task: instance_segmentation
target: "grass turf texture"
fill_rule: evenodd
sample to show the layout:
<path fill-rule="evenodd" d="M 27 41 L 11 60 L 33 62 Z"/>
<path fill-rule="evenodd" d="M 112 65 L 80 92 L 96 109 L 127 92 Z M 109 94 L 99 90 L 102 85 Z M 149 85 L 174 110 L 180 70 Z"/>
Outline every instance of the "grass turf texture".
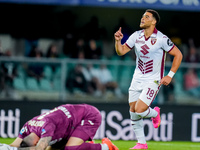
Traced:
<path fill-rule="evenodd" d="M 179 141 L 169 142 L 159 142 L 151 141 L 147 141 L 148 146 L 148 150 L 200 150 L 200 143 L 188 142 Z M 129 150 L 129 148 L 133 147 L 136 143 L 136 141 L 125 141 L 120 140 L 116 141 L 112 141 L 119 149 L 120 150 Z M 0 143 L 4 143 L 9 144 L 13 142 L 14 140 L 15 139 L 5 138 L 0 138 Z M 101 143 L 101 140 L 95 140 L 95 143 Z"/>

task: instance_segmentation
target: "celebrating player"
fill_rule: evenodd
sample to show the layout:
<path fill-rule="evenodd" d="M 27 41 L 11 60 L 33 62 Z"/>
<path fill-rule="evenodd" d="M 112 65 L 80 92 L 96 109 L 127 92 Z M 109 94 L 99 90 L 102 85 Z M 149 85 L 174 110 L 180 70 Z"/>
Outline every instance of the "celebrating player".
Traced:
<path fill-rule="evenodd" d="M 62 105 L 55 108 L 46 113 L 37 116 L 25 123 L 20 132 L 19 135 L 11 145 L 1 144 L 0 146 L 0 150 L 46 150 L 53 150 L 57 149 L 68 150 L 119 150 L 108 138 L 102 138 L 102 144 L 97 144 L 90 142 L 85 142 L 88 140 L 92 140 L 95 134 L 101 123 L 101 115 L 97 108 L 90 105 L 84 104 L 78 104 L 74 105 L 70 104 L 65 104 L 67 105 Z"/>
<path fill-rule="evenodd" d="M 132 125 L 138 142 L 132 149 L 148 149 L 148 147 L 145 139 L 143 123 L 143 118 L 152 118 L 152 121 L 155 128 L 159 127 L 161 121 L 160 116 L 160 108 L 156 106 L 153 110 L 150 106 L 158 92 L 161 85 L 168 85 L 171 81 L 174 75 L 178 69 L 181 63 L 182 59 L 182 54 L 180 51 L 168 37 L 156 29 L 156 25 L 159 23 L 160 17 L 158 13 L 154 10 L 149 9 L 142 15 L 140 26 L 143 29 L 133 33 L 122 46 L 121 42 L 123 35 L 121 27 L 119 29 L 114 35 L 115 39 L 115 48 L 118 55 L 120 56 L 124 55 L 132 49 L 134 48 L 136 56 L 136 66 L 132 81 L 129 90 L 129 96 L 130 116 Z M 164 76 L 164 64 L 166 52 L 174 57 L 171 69 L 167 76 Z"/>

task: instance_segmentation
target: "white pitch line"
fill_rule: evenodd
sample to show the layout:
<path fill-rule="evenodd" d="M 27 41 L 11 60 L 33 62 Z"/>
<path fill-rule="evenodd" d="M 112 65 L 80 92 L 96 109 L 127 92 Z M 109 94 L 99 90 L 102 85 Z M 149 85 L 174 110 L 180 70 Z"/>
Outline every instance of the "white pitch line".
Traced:
<path fill-rule="evenodd" d="M 185 144 L 174 144 L 160 143 L 148 143 L 148 145 L 159 145 L 172 146 L 186 147 L 200 147 L 200 143 L 199 145 L 193 145 L 189 144 L 191 145 Z"/>

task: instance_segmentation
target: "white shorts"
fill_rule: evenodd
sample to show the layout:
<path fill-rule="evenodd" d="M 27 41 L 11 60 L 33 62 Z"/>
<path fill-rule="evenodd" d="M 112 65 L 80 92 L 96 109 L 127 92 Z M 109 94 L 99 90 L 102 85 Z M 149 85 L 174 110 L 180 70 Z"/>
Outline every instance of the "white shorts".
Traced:
<path fill-rule="evenodd" d="M 139 99 L 143 101 L 143 102 L 149 106 L 150 106 L 153 101 L 155 98 L 159 90 L 159 85 L 153 81 L 149 82 L 140 82 L 133 80 L 132 79 L 131 85 L 129 89 L 129 103 L 137 101 Z"/>

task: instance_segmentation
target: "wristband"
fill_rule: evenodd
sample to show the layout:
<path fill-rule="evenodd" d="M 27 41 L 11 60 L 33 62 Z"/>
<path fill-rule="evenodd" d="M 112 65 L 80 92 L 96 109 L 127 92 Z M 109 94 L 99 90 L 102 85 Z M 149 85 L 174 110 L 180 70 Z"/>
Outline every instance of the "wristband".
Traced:
<path fill-rule="evenodd" d="M 169 77 L 174 78 L 172 77 L 176 74 L 174 72 L 170 70 L 170 72 L 168 74 Z"/>

